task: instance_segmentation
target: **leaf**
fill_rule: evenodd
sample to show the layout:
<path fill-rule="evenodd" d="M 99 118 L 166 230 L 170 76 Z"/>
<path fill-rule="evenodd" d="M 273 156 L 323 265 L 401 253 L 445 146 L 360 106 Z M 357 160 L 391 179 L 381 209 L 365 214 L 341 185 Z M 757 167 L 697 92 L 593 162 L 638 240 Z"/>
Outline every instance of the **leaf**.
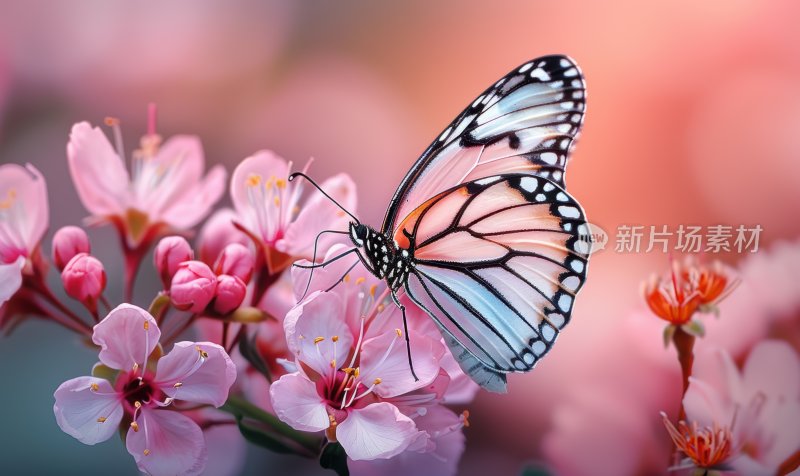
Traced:
<path fill-rule="evenodd" d="M 230 318 L 231 321 L 246 324 L 257 323 L 272 319 L 275 320 L 274 317 L 262 310 L 254 307 L 244 306 L 234 311 Z"/>
<path fill-rule="evenodd" d="M 342 446 L 338 443 L 329 443 L 324 448 L 320 457 L 320 464 L 322 468 L 334 470 L 339 476 L 349 476 L 349 470 L 347 466 L 347 456 Z"/>
<path fill-rule="evenodd" d="M 169 295 L 162 291 L 157 295 L 151 303 L 148 312 L 153 316 L 157 318 L 166 310 L 167 306 L 169 306 L 171 301 Z"/>
<path fill-rule="evenodd" d="M 705 334 L 705 329 L 703 324 L 698 320 L 693 320 L 681 326 L 681 328 L 687 333 L 693 336 L 698 337 L 703 337 Z"/>
<path fill-rule="evenodd" d="M 293 441 L 309 452 L 316 454 L 320 446 L 318 437 L 304 432 L 299 432 L 273 415 L 246 400 L 232 394 L 223 406 L 218 409 L 227 412 L 235 416 L 237 420 L 247 418 L 254 420 L 263 424 L 276 434 Z"/>
<path fill-rule="evenodd" d="M 260 373 L 265 376 L 265 377 L 270 384 L 273 381 L 271 373 L 266 363 L 261 356 L 256 344 L 257 334 L 254 334 L 252 338 L 248 338 L 245 334 L 239 341 L 239 350 L 242 356 Z"/>
<path fill-rule="evenodd" d="M 669 324 L 664 328 L 663 335 L 663 342 L 665 348 L 669 348 L 669 346 L 672 341 L 677 328 L 674 324 Z"/>

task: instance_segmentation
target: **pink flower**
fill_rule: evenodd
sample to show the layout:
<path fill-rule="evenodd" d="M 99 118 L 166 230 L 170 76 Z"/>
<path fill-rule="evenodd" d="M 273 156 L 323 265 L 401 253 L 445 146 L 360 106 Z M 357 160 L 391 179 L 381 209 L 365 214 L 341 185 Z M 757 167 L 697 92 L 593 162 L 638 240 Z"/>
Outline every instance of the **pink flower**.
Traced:
<path fill-rule="evenodd" d="M 80 253 L 91 253 L 91 248 L 88 236 L 84 230 L 75 226 L 66 226 L 61 228 L 54 234 L 52 244 L 52 259 L 58 270 L 63 270 L 69 261 L 76 255 Z"/>
<path fill-rule="evenodd" d="M 246 284 L 237 276 L 225 275 L 221 275 L 217 277 L 217 283 L 214 300 L 214 310 L 223 315 L 231 312 L 238 308 L 243 302 L 247 292 Z"/>
<path fill-rule="evenodd" d="M 234 171 L 231 182 L 231 197 L 238 216 L 238 223 L 245 228 L 256 242 L 266 248 L 268 261 L 273 271 L 283 269 L 294 258 L 312 258 L 315 237 L 322 230 L 345 230 L 349 219 L 342 211 L 316 190 L 303 202 L 302 197 L 303 188 L 308 185 L 302 180 L 289 182 L 288 177 L 292 171 L 292 163 L 285 161 L 269 151 L 260 151 L 242 161 Z M 321 183 L 321 187 L 344 207 L 353 213 L 356 203 L 355 185 L 347 175 L 339 174 Z M 333 241 L 328 234 L 325 240 L 321 240 L 322 250 L 326 249 Z"/>
<path fill-rule="evenodd" d="M 227 400 L 228 392 L 236 377 L 236 368 L 221 346 L 206 342 L 180 342 L 175 344 L 172 351 L 154 362 L 151 355 L 158 345 L 160 331 L 154 318 L 147 312 L 133 305 L 122 304 L 110 312 L 106 318 L 94 327 L 93 342 L 101 347 L 99 357 L 101 365 L 119 372 L 111 380 L 95 377 L 80 377 L 64 382 L 55 392 L 54 411 L 59 428 L 84 443 L 91 445 L 107 440 L 123 425 L 127 429 L 126 446 L 141 471 L 151 474 L 198 474 L 204 470 L 207 450 L 202 431 L 194 421 L 180 412 L 169 409 L 177 400 L 219 407 Z"/>
<path fill-rule="evenodd" d="M 49 222 L 46 181 L 36 168 L 30 165 L 26 167 L 15 164 L 2 164 L 0 168 L 0 306 L 9 300 L 22 285 L 23 272 L 37 253 L 40 242 Z"/>
<path fill-rule="evenodd" d="M 728 453 L 717 459 L 712 467 L 729 468 L 742 474 L 755 475 L 773 475 L 783 463 L 800 449 L 800 356 L 785 342 L 768 340 L 760 343 L 752 350 L 741 371 L 737 368 L 729 354 L 723 351 L 711 351 L 698 355 L 690 385 L 684 398 L 684 405 L 689 423 L 683 425 L 696 433 L 716 429 L 716 434 L 727 434 L 730 441 Z M 683 451 L 687 456 L 686 464 L 702 468 L 704 461 L 691 452 Z"/>
<path fill-rule="evenodd" d="M 224 248 L 217 259 L 214 269 L 218 275 L 227 275 L 236 276 L 245 283 L 249 282 L 254 269 L 254 257 L 252 252 L 245 246 L 239 243 L 231 243 Z"/>
<path fill-rule="evenodd" d="M 164 289 L 169 289 L 173 277 L 177 271 L 181 263 L 194 259 L 194 252 L 186 239 L 180 236 L 169 236 L 160 240 L 156 247 L 154 254 L 154 263 L 162 282 Z"/>
<path fill-rule="evenodd" d="M 196 313 L 202 312 L 214 298 L 217 286 L 217 277 L 211 269 L 205 263 L 198 261 L 188 261 L 182 263 L 172 279 L 170 290 L 170 296 L 175 307 L 181 310 L 186 310 Z"/>
<path fill-rule="evenodd" d="M 346 309 L 341 297 L 334 293 L 316 292 L 287 315 L 284 324 L 289 348 L 296 356 L 299 371 L 282 376 L 270 389 L 273 406 L 278 417 L 298 430 L 307 431 L 326 431 L 329 439 L 341 443 L 350 458 L 355 460 L 389 458 L 403 452 L 420 434 L 413 420 L 399 410 L 393 399 L 431 385 L 439 374 L 438 362 L 444 351 L 441 343 L 421 334 L 411 333 L 412 352 L 416 372 L 420 380 L 415 382 L 409 370 L 403 334 L 399 329 L 377 333 L 368 332 L 367 321 L 379 313 L 365 316 L 357 334 L 353 334 L 343 318 Z"/>
<path fill-rule="evenodd" d="M 73 126 L 67 148 L 70 171 L 80 199 L 96 220 L 112 222 L 126 235 L 129 247 L 134 248 L 147 239 L 151 239 L 164 228 L 180 230 L 191 228 L 205 217 L 224 191 L 225 171 L 220 165 L 215 167 L 203 178 L 204 158 L 199 139 L 193 136 L 175 136 L 161 145 L 159 136 L 150 134 L 143 137 L 140 149 L 133 152 L 130 175 L 126 169 L 124 153 L 117 121 L 112 121 L 117 139 L 117 150 L 114 149 L 100 129 L 84 121 Z"/>
<path fill-rule="evenodd" d="M 237 218 L 236 212 L 229 208 L 224 208 L 217 211 L 206 221 L 201 230 L 197 242 L 199 254 L 199 259 L 211 266 L 215 264 L 220 254 L 225 247 L 232 243 L 237 243 L 248 246 L 251 242 L 248 237 L 234 226 L 234 222 Z"/>
<path fill-rule="evenodd" d="M 71 297 L 83 303 L 92 310 L 96 308 L 96 301 L 102 294 L 105 289 L 107 278 L 102 262 L 87 253 L 79 253 L 72 258 L 63 269 L 61 277 L 64 288 L 67 294 Z"/>

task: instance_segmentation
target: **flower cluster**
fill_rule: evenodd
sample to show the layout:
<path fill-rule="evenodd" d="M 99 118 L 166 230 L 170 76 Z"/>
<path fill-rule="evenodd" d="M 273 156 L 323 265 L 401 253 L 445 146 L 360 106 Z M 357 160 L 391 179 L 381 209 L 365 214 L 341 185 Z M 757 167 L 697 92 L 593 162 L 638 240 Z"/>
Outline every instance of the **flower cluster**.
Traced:
<path fill-rule="evenodd" d="M 359 267 L 346 277 L 340 264 L 320 269 L 312 281 L 308 269 L 289 269 L 299 259 L 307 266 L 339 249 L 344 234 L 318 235 L 323 230 L 346 230 L 348 217 L 325 194 L 352 211 L 356 205 L 355 185 L 344 173 L 321 182 L 321 190 L 304 191 L 303 181 L 289 181 L 292 164 L 265 150 L 243 160 L 231 176 L 230 191 L 234 209 L 211 210 L 225 190 L 225 169 L 216 165 L 204 176 L 203 152 L 198 137 L 180 136 L 163 141 L 155 130 L 155 107 L 151 105 L 148 130 L 127 165 L 119 119 L 107 119 L 115 147 L 98 128 L 83 122 L 73 126 L 66 152 L 70 173 L 82 203 L 89 212 L 88 226 L 114 225 L 119 237 L 123 265 L 105 263 L 92 253 L 90 234 L 81 226 L 65 226 L 54 233 L 50 254 L 41 250 L 49 219 L 46 180 L 33 166 L 0 165 L 0 326 L 8 332 L 31 316 L 63 325 L 96 348 L 99 361 L 88 375 L 64 381 L 55 391 L 54 417 L 62 431 L 91 446 L 119 435 L 141 471 L 153 475 L 198 474 L 211 467 L 234 472 L 241 461 L 210 461 L 218 444 L 214 430 L 227 427 L 266 447 L 313 458 L 328 451 L 353 473 L 402 472 L 422 468 L 452 475 L 463 451 L 466 416 L 445 405 L 467 405 L 478 388 L 459 369 L 431 321 L 409 305 L 409 336 L 404 336 L 402 318 L 385 285 Z M 145 257 L 152 249 L 151 279 L 161 282 L 161 291 L 139 302 L 133 291 Z M 47 278 L 51 262 L 60 275 L 61 289 L 52 289 Z M 123 298 L 118 301 L 106 284 L 122 277 Z M 242 445 L 246 439 L 227 434 L 227 445 Z M 209 215 L 193 246 L 193 230 Z"/>

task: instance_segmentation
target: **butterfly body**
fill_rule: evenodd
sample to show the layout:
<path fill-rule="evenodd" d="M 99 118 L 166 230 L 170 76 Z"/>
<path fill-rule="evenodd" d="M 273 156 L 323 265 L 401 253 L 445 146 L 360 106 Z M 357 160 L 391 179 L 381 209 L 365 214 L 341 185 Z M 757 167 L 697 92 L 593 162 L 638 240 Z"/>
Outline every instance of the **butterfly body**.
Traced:
<path fill-rule="evenodd" d="M 583 76 L 573 60 L 560 54 L 538 58 L 519 66 L 484 91 L 434 140 L 406 175 L 392 198 L 380 231 L 355 221 L 348 232 L 361 262 L 373 275 L 386 280 L 395 303 L 403 309 L 398 296 L 402 292 L 438 324 L 443 338 L 463 371 L 484 388 L 497 392 L 506 392 L 506 373 L 530 371 L 551 348 L 571 316 L 574 300 L 585 281 L 591 244 L 583 238 L 589 234 L 586 218 L 581 205 L 567 192 L 564 177 L 571 148 L 583 122 L 586 95 Z"/>

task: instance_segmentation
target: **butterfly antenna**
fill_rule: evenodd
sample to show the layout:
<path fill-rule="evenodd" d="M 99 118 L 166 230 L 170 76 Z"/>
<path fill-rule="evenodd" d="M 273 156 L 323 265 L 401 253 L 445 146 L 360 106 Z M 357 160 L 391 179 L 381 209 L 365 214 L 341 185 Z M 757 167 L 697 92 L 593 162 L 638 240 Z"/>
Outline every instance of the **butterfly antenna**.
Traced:
<path fill-rule="evenodd" d="M 310 269 L 323 267 L 328 265 L 354 252 L 358 249 L 354 247 L 345 252 L 338 255 L 326 261 L 321 263 L 317 263 L 310 265 L 306 265 L 294 263 L 292 266 L 304 269 Z"/>
<path fill-rule="evenodd" d="M 316 182 L 303 172 L 296 172 L 289 174 L 288 181 L 292 181 L 299 176 L 305 179 L 321 193 L 345 213 L 351 217 L 358 225 L 361 222 L 350 212 L 341 205 L 319 186 Z"/>
<path fill-rule="evenodd" d="M 313 251 L 312 263 L 316 263 L 317 252 L 319 239 L 322 235 L 327 233 L 332 234 L 337 234 L 348 235 L 348 232 L 332 230 L 324 230 L 319 233 L 315 238 Z M 300 300 L 304 299 L 308 292 L 310 288 L 310 284 L 312 280 L 314 271 L 315 268 L 311 268 L 311 271 L 308 278 L 306 287 L 304 292 Z"/>

